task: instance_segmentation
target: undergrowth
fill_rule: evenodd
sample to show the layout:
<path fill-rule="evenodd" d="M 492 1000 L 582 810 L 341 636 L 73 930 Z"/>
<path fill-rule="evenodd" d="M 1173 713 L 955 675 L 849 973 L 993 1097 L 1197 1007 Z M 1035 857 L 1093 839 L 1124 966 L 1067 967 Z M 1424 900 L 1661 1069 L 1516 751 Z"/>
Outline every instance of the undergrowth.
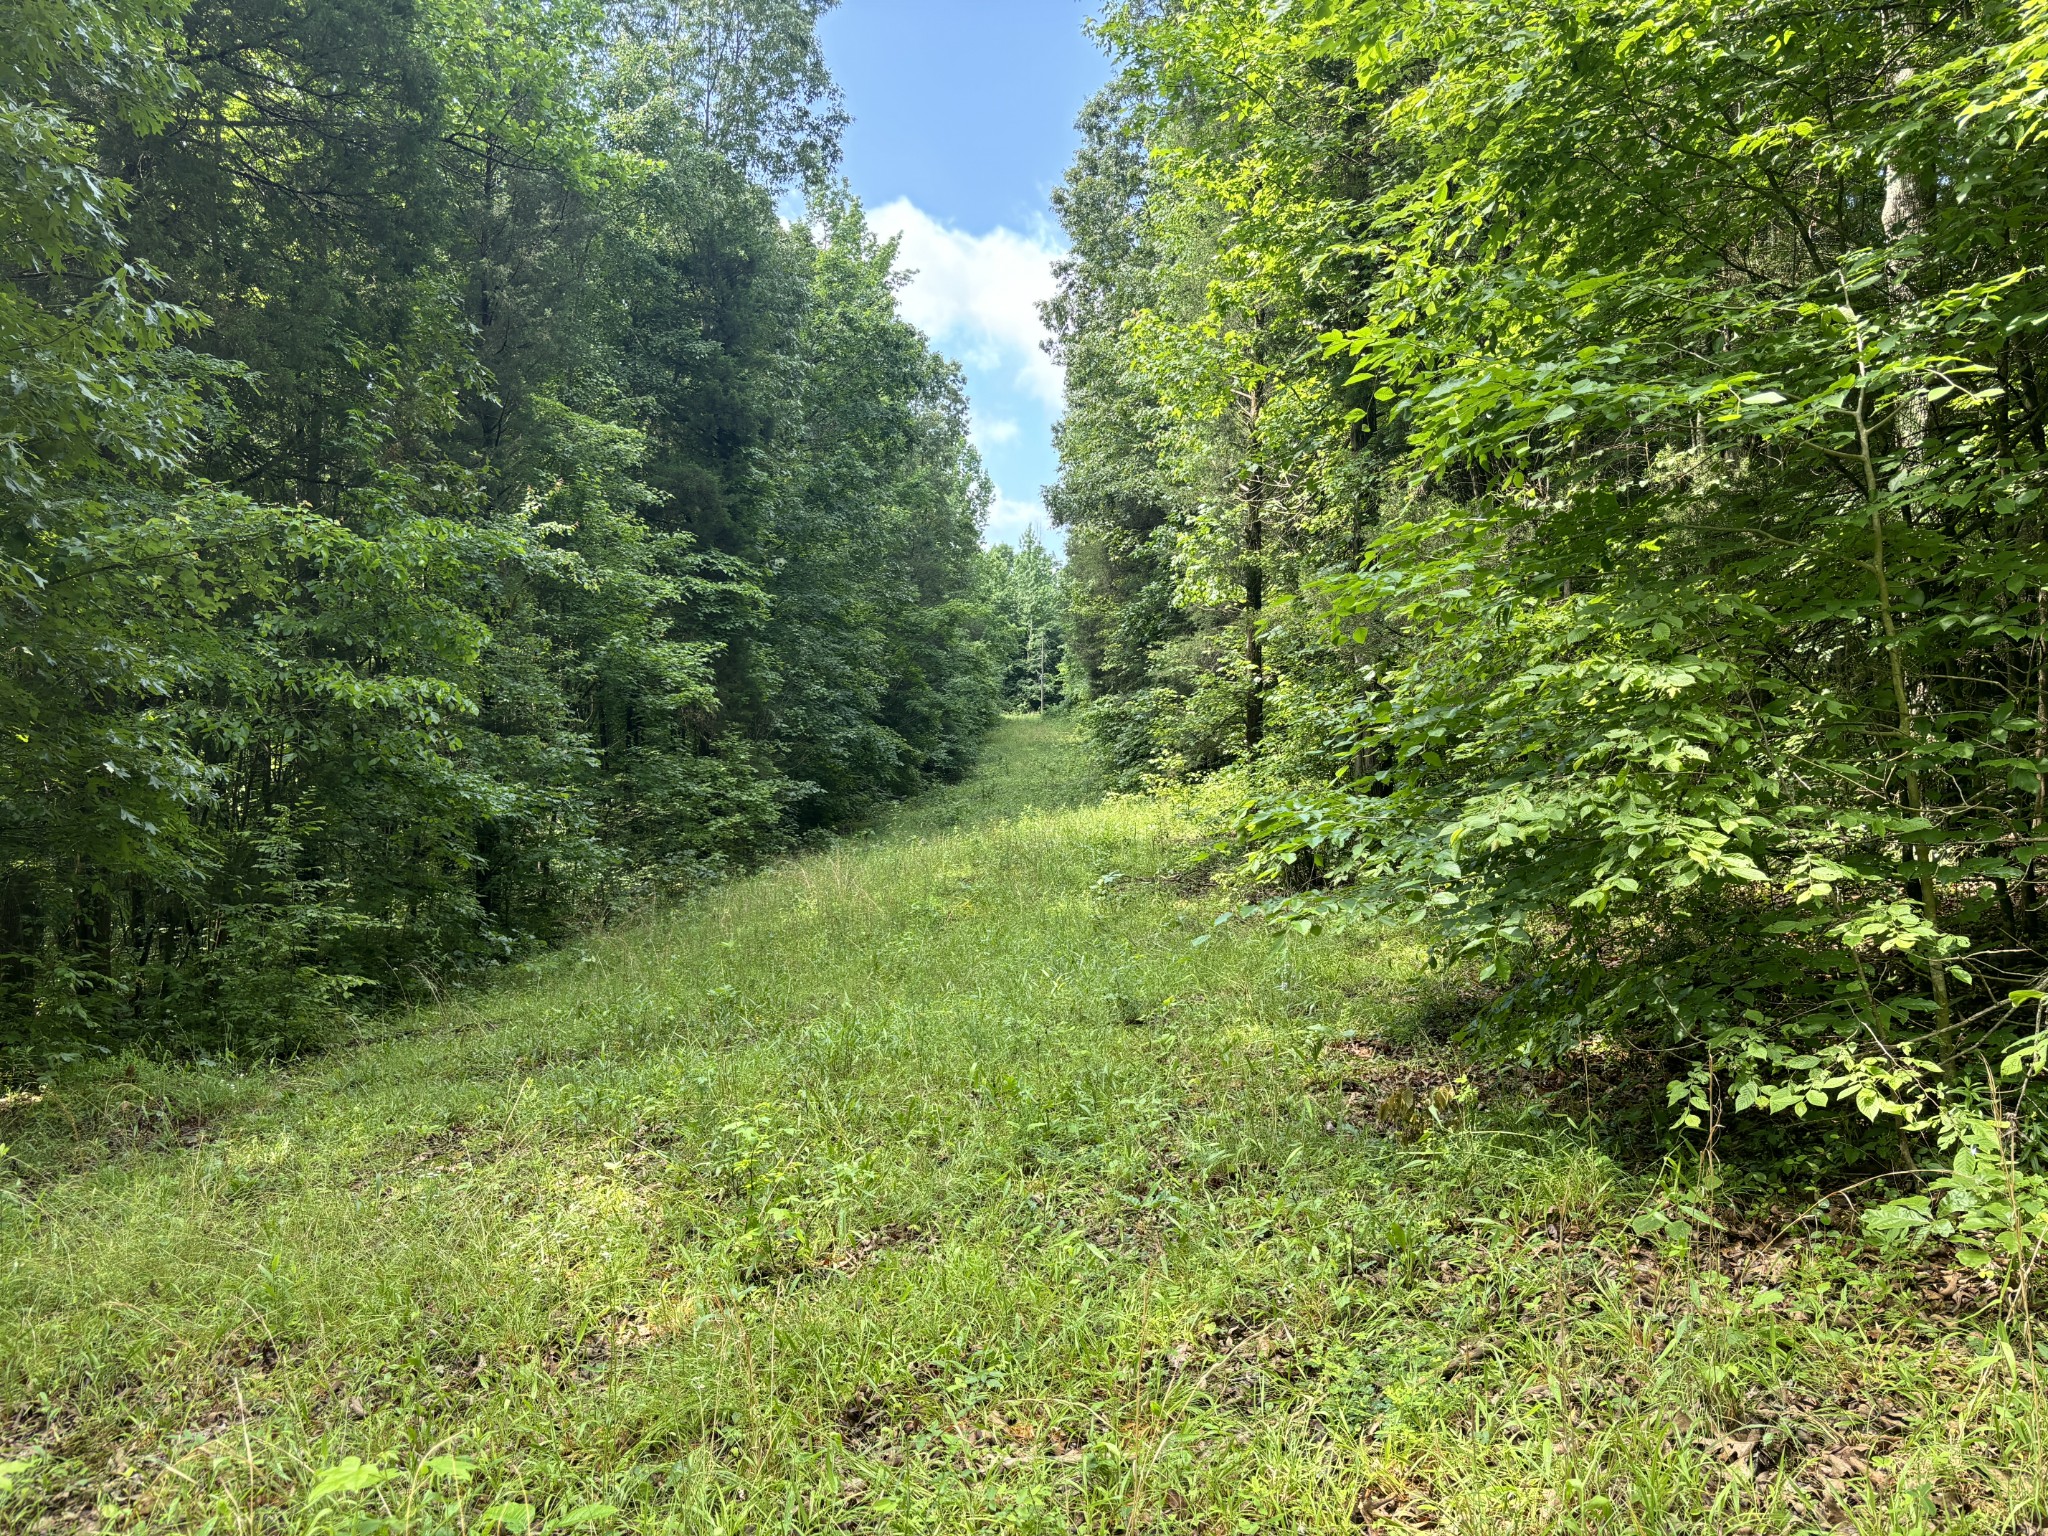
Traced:
<path fill-rule="evenodd" d="M 1449 986 L 1404 945 L 1216 929 L 1188 821 L 1157 799 L 1101 798 L 1061 723 L 1013 721 L 976 779 L 904 809 L 881 831 L 666 911 L 367 1045 L 270 1073 L 128 1065 L 10 1108 L 0 1208 L 0 1526 L 12 1531 L 1235 1532 L 2016 1532 L 2043 1528 L 2043 1422 L 2026 1319 L 1938 1264 L 1908 1267 L 1819 1218 L 1773 1226 L 1701 1209 L 1696 1171 L 1618 1160 L 1555 1086 L 1475 1073 L 1438 1039 Z"/>

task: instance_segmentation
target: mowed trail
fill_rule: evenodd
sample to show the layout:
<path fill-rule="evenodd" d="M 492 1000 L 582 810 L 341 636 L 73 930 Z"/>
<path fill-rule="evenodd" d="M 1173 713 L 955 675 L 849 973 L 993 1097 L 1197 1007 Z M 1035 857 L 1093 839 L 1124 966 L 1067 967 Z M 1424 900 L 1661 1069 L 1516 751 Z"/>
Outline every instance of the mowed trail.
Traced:
<path fill-rule="evenodd" d="M 1212 926 L 1226 898 L 1182 874 L 1203 848 L 1198 828 L 1158 801 L 1102 796 L 1070 726 L 1010 721 L 974 780 L 902 810 L 884 828 L 650 916 L 491 992 L 414 1018 L 398 1036 L 275 1073 L 150 1069 L 12 1112 L 14 1194 L 0 1197 L 0 1529 L 463 1532 L 1667 1530 L 1712 1511 L 1715 1530 L 1802 1530 L 1798 1483 L 1732 1479 L 1718 1440 L 1777 1402 L 1821 1423 L 1881 1394 L 1896 1419 L 1883 1498 L 1969 1474 L 1975 1451 L 1940 1408 L 1963 1346 L 1910 1329 L 1906 1297 L 1882 1274 L 1818 1249 L 1769 1283 L 1838 1289 L 1857 1317 L 1782 1313 L 1756 1283 L 1632 1256 L 1625 1179 L 1572 1134 L 1521 1105 L 1470 1102 L 1416 1144 L 1380 1135 L 1360 1108 L 1382 1073 L 1455 1077 L 1420 1025 L 1429 997 L 1416 956 L 1402 948 Z M 1901 1343 L 1876 1382 L 1867 1341 L 1891 1328 Z"/>

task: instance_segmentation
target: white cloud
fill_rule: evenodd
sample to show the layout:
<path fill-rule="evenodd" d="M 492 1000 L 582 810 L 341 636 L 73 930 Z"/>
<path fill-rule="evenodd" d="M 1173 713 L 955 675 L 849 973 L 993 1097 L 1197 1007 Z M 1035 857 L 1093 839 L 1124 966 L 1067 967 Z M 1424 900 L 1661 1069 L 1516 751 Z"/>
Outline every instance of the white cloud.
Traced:
<path fill-rule="evenodd" d="M 1017 441 L 1022 433 L 1020 423 L 1010 419 L 999 418 L 984 421 L 977 418 L 973 432 L 978 442 L 987 445 L 1005 445 Z"/>
<path fill-rule="evenodd" d="M 1039 540 L 1057 551 L 1064 548 L 1064 531 L 1053 527 L 1043 506 L 1036 502 L 1022 502 L 1009 499 L 998 494 L 989 509 L 984 541 L 987 545 L 1014 544 L 1027 528 L 1035 529 Z"/>
<path fill-rule="evenodd" d="M 1063 405 L 1063 370 L 1040 349 L 1045 335 L 1037 307 L 1056 292 L 1053 265 L 1061 252 L 1046 236 L 1028 237 L 1000 227 L 985 235 L 975 235 L 943 225 L 903 198 L 872 212 L 869 224 L 886 237 L 900 238 L 899 266 L 912 274 L 898 301 L 904 317 L 972 366 L 988 370 L 1013 369 L 1015 384 L 1056 413 Z"/>

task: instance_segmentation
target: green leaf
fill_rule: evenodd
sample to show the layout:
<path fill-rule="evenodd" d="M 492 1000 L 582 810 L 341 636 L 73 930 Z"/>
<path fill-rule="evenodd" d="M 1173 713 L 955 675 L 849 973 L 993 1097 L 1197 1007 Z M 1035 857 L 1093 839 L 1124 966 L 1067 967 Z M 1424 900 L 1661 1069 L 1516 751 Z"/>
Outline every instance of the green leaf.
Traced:
<path fill-rule="evenodd" d="M 611 1520 L 617 1516 L 618 1510 L 613 1506 L 602 1504 L 589 1504 L 553 1519 L 547 1524 L 550 1531 L 570 1530 Z"/>
<path fill-rule="evenodd" d="M 372 1491 L 396 1479 L 400 1474 L 350 1456 L 337 1465 L 318 1474 L 305 1500 L 309 1504 L 317 1504 L 343 1495 Z"/>

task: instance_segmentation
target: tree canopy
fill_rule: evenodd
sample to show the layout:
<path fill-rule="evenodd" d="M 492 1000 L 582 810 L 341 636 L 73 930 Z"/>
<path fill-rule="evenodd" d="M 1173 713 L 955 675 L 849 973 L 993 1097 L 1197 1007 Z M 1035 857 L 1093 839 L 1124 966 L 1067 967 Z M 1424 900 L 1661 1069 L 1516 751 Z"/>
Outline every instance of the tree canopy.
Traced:
<path fill-rule="evenodd" d="M 1086 142 L 1060 200 L 1073 251 L 1051 312 L 1071 381 L 1057 513 L 1070 529 L 1074 637 L 1102 738 L 1129 774 L 1235 771 L 1247 790 L 1241 834 L 1276 921 L 1411 921 L 1475 978 L 1475 1043 L 1537 1063 L 1613 1048 L 1659 1063 L 1677 1130 L 1776 1175 L 1920 1167 L 1935 1147 L 1950 1172 L 1882 1220 L 2009 1247 L 2028 1218 L 1981 1170 L 2041 1157 L 2028 1091 L 2044 1059 L 2043 820 L 2048 814 L 2048 556 L 2044 485 L 2048 14 L 2039 4 L 1811 6 L 1796 0 L 1645 0 L 1621 7 L 1392 0 L 1130 0 L 1103 24 L 1127 69 L 1083 121 Z"/>
<path fill-rule="evenodd" d="M 31 0 L 0 17 L 0 126 L 19 171 L 0 188 L 0 624 L 0 1018 L 11 1071 L 133 1043 L 265 1054 L 315 1039 L 345 1000 L 389 1001 L 470 973 L 660 894 L 867 817 L 892 798 L 963 771 L 1000 703 L 978 536 L 989 491 L 969 441 L 960 376 L 896 315 L 894 253 L 832 181 L 843 114 L 815 37 L 822 2 L 477 4 L 469 0 Z M 809 214 L 785 224 L 777 197 L 805 188 Z"/>

